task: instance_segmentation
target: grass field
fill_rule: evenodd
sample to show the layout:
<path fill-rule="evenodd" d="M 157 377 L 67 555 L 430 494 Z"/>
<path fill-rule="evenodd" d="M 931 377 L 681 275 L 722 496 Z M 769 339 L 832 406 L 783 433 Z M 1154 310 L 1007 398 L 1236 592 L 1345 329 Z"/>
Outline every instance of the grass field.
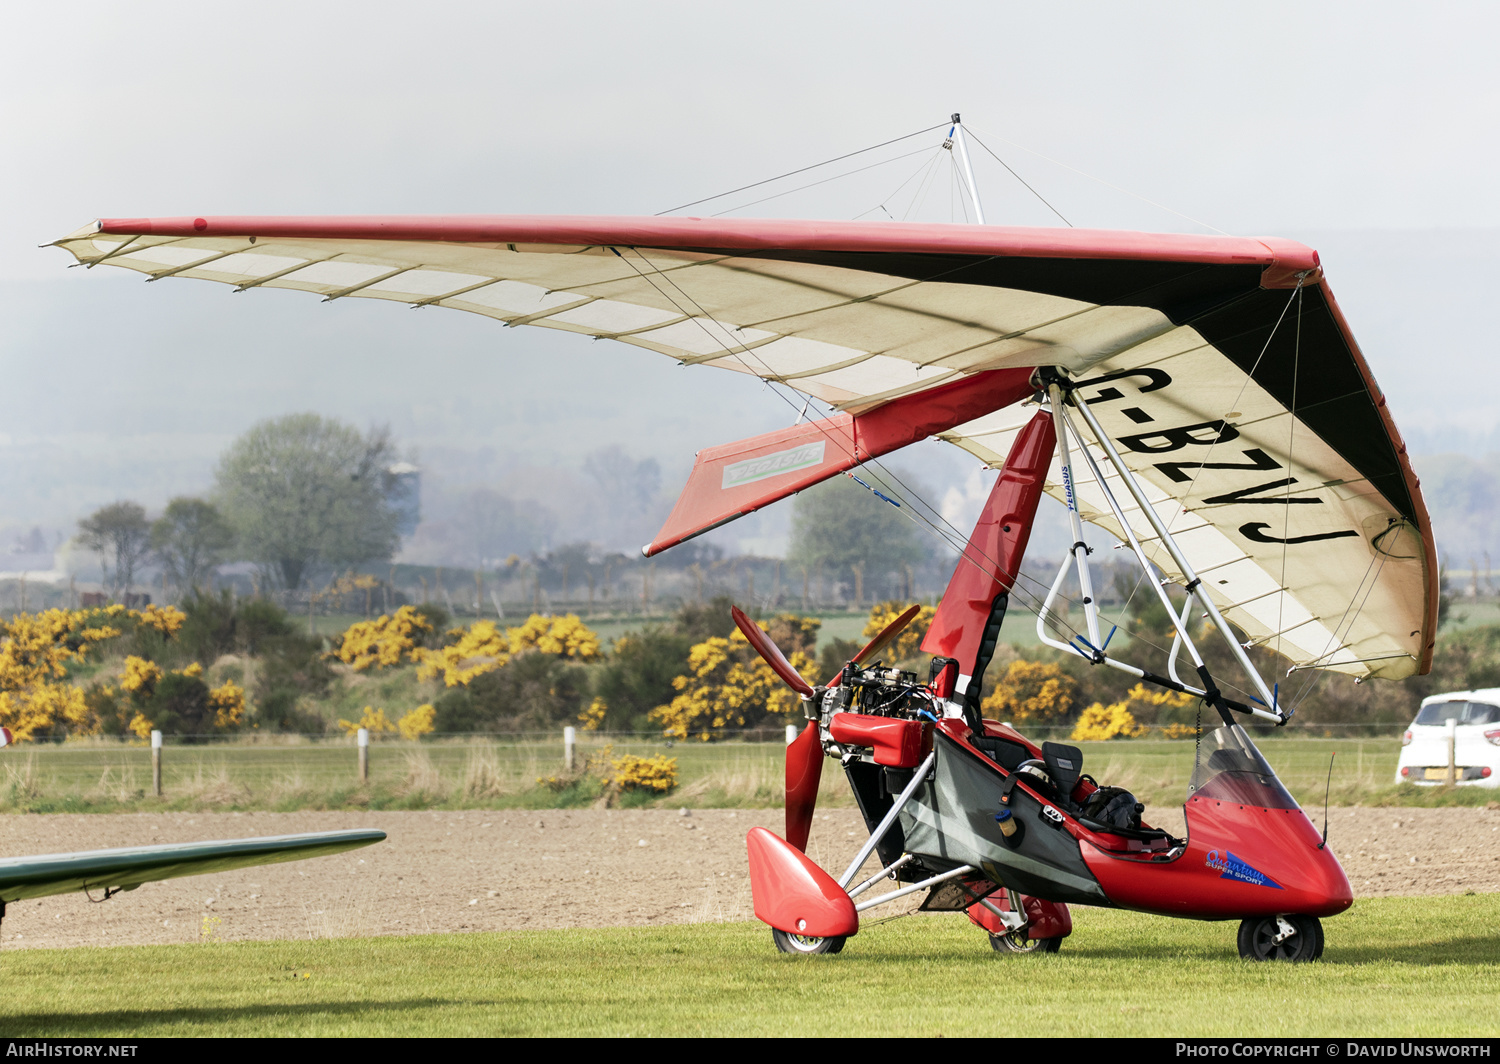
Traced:
<path fill-rule="evenodd" d="M 167 746 L 163 756 L 164 797 L 151 797 L 150 753 L 146 747 L 87 741 L 9 750 L 0 761 L 0 811 L 57 812 L 106 812 L 157 809 L 254 809 L 275 810 L 356 808 L 573 807 L 590 804 L 600 796 L 597 780 L 584 777 L 571 785 L 540 787 L 537 780 L 563 772 L 561 735 L 542 735 L 502 742 L 470 739 L 378 743 L 371 747 L 369 784 L 356 780 L 357 757 L 352 738 L 311 741 L 268 737 L 268 742 Z M 1311 809 L 1323 804 L 1330 756 L 1334 754 L 1330 798 L 1338 805 L 1475 805 L 1500 797 L 1494 789 L 1397 787 L 1391 783 L 1400 746 L 1396 738 L 1313 738 L 1293 736 L 1259 740 L 1263 752 L 1299 802 Z M 780 742 L 681 743 L 670 746 L 658 738 L 581 734 L 577 760 L 602 757 L 607 743 L 614 754 L 661 755 L 678 759 L 679 789 L 663 797 L 642 793 L 622 795 L 623 804 L 710 807 L 761 807 L 781 804 L 784 748 Z M 1085 770 L 1102 782 L 1126 787 L 1147 803 L 1180 804 L 1193 766 L 1193 740 L 1137 740 L 1082 744 Z M 826 765 L 821 805 L 852 805 L 852 798 L 836 766 Z"/>
<path fill-rule="evenodd" d="M 762 924 L 742 924 L 281 942 L 7 952 L 0 1027 L 8 1037 L 153 1037 L 194 1035 L 439 1036 L 964 1035 L 1203 1036 L 1495 1036 L 1499 1033 L 1500 894 L 1366 900 L 1325 924 L 1328 946 L 1320 964 L 1245 963 L 1236 956 L 1234 923 L 1196 923 L 1113 911 L 1074 909 L 1075 930 L 1058 955 L 998 955 L 963 915 L 925 915 L 866 925 L 838 956 L 798 957 L 777 954 Z"/>

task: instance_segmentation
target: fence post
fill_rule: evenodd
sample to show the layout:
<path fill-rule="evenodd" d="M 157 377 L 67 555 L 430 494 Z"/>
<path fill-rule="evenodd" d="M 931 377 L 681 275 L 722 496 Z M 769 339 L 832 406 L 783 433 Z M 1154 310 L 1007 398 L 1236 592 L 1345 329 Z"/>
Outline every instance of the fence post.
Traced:
<path fill-rule="evenodd" d="M 575 763 L 576 729 L 572 726 L 564 726 L 564 762 L 566 771 L 573 771 Z"/>
<path fill-rule="evenodd" d="M 789 747 L 797 738 L 799 733 L 796 725 L 788 724 L 785 730 L 785 737 L 786 743 Z"/>
<path fill-rule="evenodd" d="M 153 777 L 153 790 L 155 796 L 161 797 L 163 793 L 162 780 L 162 731 L 153 729 L 150 736 L 151 742 L 152 773 Z"/>
<path fill-rule="evenodd" d="M 1451 787 L 1456 786 L 1456 718 L 1449 717 L 1446 722 L 1447 769 L 1446 774 L 1446 786 Z"/>
<path fill-rule="evenodd" d="M 358 776 L 360 781 L 365 783 L 368 779 L 369 759 L 369 728 L 359 728 L 357 732 L 358 760 Z"/>

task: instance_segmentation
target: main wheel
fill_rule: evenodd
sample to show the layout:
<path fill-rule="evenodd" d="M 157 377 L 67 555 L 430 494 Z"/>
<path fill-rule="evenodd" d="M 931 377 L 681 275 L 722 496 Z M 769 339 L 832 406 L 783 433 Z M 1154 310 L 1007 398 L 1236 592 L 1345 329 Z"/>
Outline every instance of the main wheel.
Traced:
<path fill-rule="evenodd" d="M 1315 961 L 1322 956 L 1324 945 L 1324 936 L 1320 921 L 1315 917 L 1300 915 L 1288 915 L 1244 919 L 1237 935 L 1240 957 L 1257 961 L 1278 960 L 1296 962 Z"/>
<path fill-rule="evenodd" d="M 1033 953 L 1055 953 L 1059 951 L 1062 940 L 1061 936 L 1036 939 L 1026 937 L 1025 930 L 1001 934 L 989 933 L 991 947 L 998 952 Z"/>
<path fill-rule="evenodd" d="M 846 936 L 817 937 L 795 934 L 772 928 L 772 934 L 775 945 L 779 952 L 797 954 L 837 954 L 844 948 Z"/>

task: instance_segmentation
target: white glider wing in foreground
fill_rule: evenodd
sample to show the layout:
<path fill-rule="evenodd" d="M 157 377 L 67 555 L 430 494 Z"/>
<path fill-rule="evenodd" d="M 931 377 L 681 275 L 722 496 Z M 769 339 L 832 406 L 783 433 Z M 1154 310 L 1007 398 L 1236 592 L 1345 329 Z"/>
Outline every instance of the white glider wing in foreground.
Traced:
<path fill-rule="evenodd" d="M 0 859 L 0 916 L 6 903 L 82 890 L 110 894 L 160 880 L 328 855 L 370 845 L 387 838 L 380 830 L 348 830 L 283 836 L 159 845 Z"/>

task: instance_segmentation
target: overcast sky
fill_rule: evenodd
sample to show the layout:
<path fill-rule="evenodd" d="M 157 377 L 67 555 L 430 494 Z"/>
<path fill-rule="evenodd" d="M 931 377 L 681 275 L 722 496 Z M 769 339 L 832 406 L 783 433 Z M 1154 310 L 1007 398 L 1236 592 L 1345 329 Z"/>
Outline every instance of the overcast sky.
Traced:
<path fill-rule="evenodd" d="M 386 213 L 650 213 L 938 123 L 959 109 L 972 130 L 1077 226 L 1281 235 L 1314 244 L 1401 423 L 1422 431 L 1495 428 L 1487 305 L 1500 276 L 1497 256 L 1500 89 L 1493 53 L 1500 17 L 1496 5 L 1356 3 L 921 3 L 304 3 L 29 5 L 10 11 L 0 45 L 0 127 L 6 131 L 0 222 L 0 376 L 11 396 L 0 430 L 0 524 L 47 519 L 134 492 L 154 506 L 180 491 L 199 491 L 221 445 L 262 417 L 308 408 L 363 423 L 382 421 L 425 449 L 533 447 L 567 461 L 581 448 L 615 440 L 684 464 L 694 449 L 781 424 L 786 411 L 758 387 L 726 374 L 677 370 L 656 355 L 537 330 L 505 331 L 482 319 L 267 291 L 232 297 L 224 287 L 188 281 L 145 286 L 137 278 L 67 269 L 68 255 L 39 246 L 99 216 Z M 880 208 L 920 156 L 745 212 L 846 218 Z M 982 151 L 975 160 L 989 222 L 1062 224 Z M 943 221 L 955 207 L 940 188 L 918 214 Z"/>

